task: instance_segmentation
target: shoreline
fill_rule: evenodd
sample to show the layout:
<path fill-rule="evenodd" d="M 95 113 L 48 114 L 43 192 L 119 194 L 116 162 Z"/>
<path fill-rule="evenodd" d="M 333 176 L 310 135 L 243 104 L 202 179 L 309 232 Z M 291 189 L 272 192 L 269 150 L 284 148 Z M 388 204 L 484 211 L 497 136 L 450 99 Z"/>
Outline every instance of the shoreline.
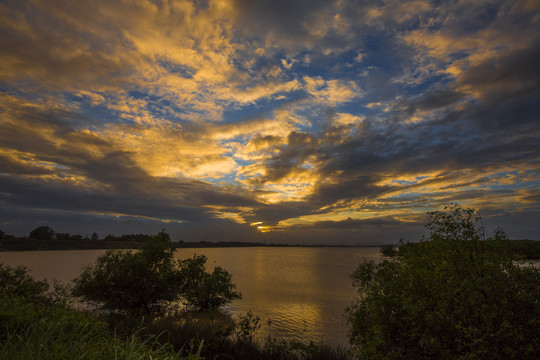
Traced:
<path fill-rule="evenodd" d="M 0 240 L 0 252 L 25 251 L 43 251 L 66 250 L 108 250 L 113 249 L 117 250 L 140 249 L 144 244 L 144 242 L 115 241 L 97 240 L 85 240 L 75 243 L 71 241 L 42 240 L 26 239 L 28 240 L 19 239 L 15 240 Z M 204 248 L 241 248 L 264 247 L 280 248 L 284 247 L 295 248 L 299 247 L 304 248 L 359 248 L 380 247 L 385 245 L 331 245 L 325 244 L 321 245 L 281 244 L 247 243 L 233 242 L 204 242 L 172 242 L 173 247 L 177 249 Z"/>

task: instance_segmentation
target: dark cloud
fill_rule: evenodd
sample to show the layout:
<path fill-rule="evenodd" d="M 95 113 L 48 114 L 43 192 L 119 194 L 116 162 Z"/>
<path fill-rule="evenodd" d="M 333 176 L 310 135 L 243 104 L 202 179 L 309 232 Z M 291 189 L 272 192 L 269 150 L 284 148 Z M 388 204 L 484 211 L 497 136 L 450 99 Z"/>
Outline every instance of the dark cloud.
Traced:
<path fill-rule="evenodd" d="M 299 228 L 322 229 L 362 229 L 366 227 L 400 227 L 400 228 L 409 226 L 416 227 L 424 226 L 422 222 L 406 221 L 401 221 L 392 217 L 374 217 L 376 218 L 364 219 L 354 219 L 350 218 L 340 221 L 320 221 L 307 225 L 298 225 L 292 227 Z"/>
<path fill-rule="evenodd" d="M 296 170 L 302 170 L 301 166 L 309 156 L 316 152 L 319 145 L 318 139 L 312 134 L 293 132 L 288 133 L 286 144 L 281 147 L 281 149 L 272 149 L 275 150 L 280 150 L 277 154 L 267 161 L 266 165 L 267 169 L 267 175 L 261 177 L 256 180 L 257 183 L 264 183 L 270 181 L 279 181 Z"/>
<path fill-rule="evenodd" d="M 457 91 L 451 86 L 441 88 L 432 90 L 425 93 L 421 95 L 417 101 L 412 100 L 406 112 L 408 115 L 412 115 L 417 110 L 432 110 L 443 109 L 447 106 L 452 105 L 464 99 L 465 95 Z"/>
<path fill-rule="evenodd" d="M 45 3 L 22 1 L 9 1 L 3 7 L 0 29 L 0 48 L 10 50 L 0 52 L 0 79 L 6 81 L 27 82 L 38 88 L 45 88 L 56 91 L 60 85 L 64 90 L 73 89 L 88 89 L 92 88 L 105 89 L 114 87 L 123 82 L 122 76 L 128 76 L 129 62 L 127 57 L 123 59 L 112 56 L 111 43 L 102 40 L 101 35 L 104 30 L 112 37 L 123 36 L 112 24 L 106 22 L 104 17 L 99 16 L 99 8 L 88 2 L 69 3 L 64 1 L 52 1 Z M 86 31 L 93 28 L 100 31 Z"/>
<path fill-rule="evenodd" d="M 286 202 L 276 205 L 261 205 L 255 209 L 252 213 L 245 215 L 245 218 L 252 222 L 262 221 L 266 225 L 276 225 L 283 220 L 294 218 L 308 214 L 316 213 L 317 205 L 309 202 Z"/>
<path fill-rule="evenodd" d="M 13 121 L 1 123 L 0 147 L 15 149 L 23 155 L 19 161 L 2 155 L 1 200 L 8 207 L 26 207 L 30 209 L 47 209 L 51 211 L 72 211 L 89 216 L 93 213 L 108 213 L 128 216 L 167 220 L 202 222 L 211 220 L 211 216 L 200 206 L 205 205 L 250 206 L 259 204 L 247 196 L 247 192 L 231 187 L 217 187 L 201 181 L 158 178 L 149 175 L 133 161 L 129 152 L 117 150 L 115 145 L 91 133 L 82 133 L 74 130 L 64 118 L 76 116 L 68 112 L 47 110 L 41 113 L 24 106 L 18 108 L 12 103 L 10 115 Z M 39 175 L 51 175 L 46 178 Z"/>
<path fill-rule="evenodd" d="M 502 210 L 499 216 L 494 216 L 486 217 L 486 222 L 488 234 L 491 234 L 497 227 L 501 227 L 508 235 L 512 239 L 525 239 L 538 240 L 537 233 L 538 208 L 527 211 L 513 211 L 508 213 Z M 481 209 L 480 214 L 484 213 Z"/>
<path fill-rule="evenodd" d="M 288 42 L 293 45 L 297 40 L 306 41 L 305 45 L 309 46 L 309 42 L 316 38 L 309 31 L 310 26 L 316 18 L 318 14 L 323 14 L 332 9 L 335 4 L 331 1 L 318 0 L 314 1 L 306 0 L 295 1 L 279 0 L 264 0 L 260 1 L 236 0 L 235 5 L 239 12 L 240 16 L 240 22 L 245 32 L 251 36 L 256 35 L 262 38 L 268 36 Z"/>
<path fill-rule="evenodd" d="M 498 58 L 492 58 L 468 69 L 459 79 L 459 84 L 472 86 L 475 90 L 479 89 L 489 93 L 492 91 L 496 92 L 502 90 L 511 93 L 515 91 L 523 92 L 534 98 L 538 95 L 536 92 L 527 92 L 531 90 L 539 92 L 540 78 L 540 71 L 537 65 L 540 58 L 540 41 L 535 41 L 529 48 L 517 50 Z"/>
<path fill-rule="evenodd" d="M 533 189 L 531 190 L 526 190 L 522 192 L 522 195 L 520 199 L 521 201 L 532 205 L 538 207 L 538 204 L 540 204 L 540 189 Z"/>
<path fill-rule="evenodd" d="M 145 198 L 140 196 L 136 197 L 129 193 L 110 192 L 91 189 L 85 190 L 78 187 L 61 182 L 28 180 L 21 178 L 10 178 L 2 177 L 0 181 L 3 190 L 2 199 L 8 206 L 22 206 L 34 208 L 94 213 L 108 213 L 122 215 L 148 217 L 158 219 L 166 219 L 190 221 L 204 219 L 206 216 L 202 210 L 197 208 L 191 208 L 169 202 L 160 201 L 158 202 L 154 199 Z"/>
<path fill-rule="evenodd" d="M 52 169 L 49 169 L 43 166 L 29 166 L 19 161 L 16 161 L 12 158 L 8 156 L 4 155 L 0 155 L 0 164 L 2 164 L 2 171 L 5 173 L 14 173 L 22 175 L 43 175 L 47 174 L 51 175 L 55 173 Z"/>

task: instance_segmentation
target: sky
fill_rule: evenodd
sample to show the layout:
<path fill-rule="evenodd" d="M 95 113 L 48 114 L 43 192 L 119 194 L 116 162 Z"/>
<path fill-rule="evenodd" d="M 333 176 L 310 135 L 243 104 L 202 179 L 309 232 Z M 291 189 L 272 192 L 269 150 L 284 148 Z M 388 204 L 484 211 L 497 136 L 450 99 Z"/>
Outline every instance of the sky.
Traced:
<path fill-rule="evenodd" d="M 417 241 L 425 232 L 426 214 L 454 203 L 479 210 L 490 232 L 500 225 L 511 238 L 540 239 L 540 0 L 490 1 L 209 0 L 0 0 L 0 229 L 9 234 L 26 235 L 37 226 L 48 225 L 58 232 L 111 234 L 152 233 L 165 229 L 175 241 L 244 241 L 344 245 L 392 244 L 403 238 Z"/>

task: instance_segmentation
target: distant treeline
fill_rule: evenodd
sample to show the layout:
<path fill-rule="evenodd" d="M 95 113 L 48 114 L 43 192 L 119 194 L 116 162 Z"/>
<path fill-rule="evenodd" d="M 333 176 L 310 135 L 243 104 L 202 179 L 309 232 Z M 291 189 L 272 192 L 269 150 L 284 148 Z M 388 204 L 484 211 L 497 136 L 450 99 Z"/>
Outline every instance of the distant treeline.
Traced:
<path fill-rule="evenodd" d="M 65 240 L 44 240 L 29 238 L 15 238 L 17 237 L 0 240 L 0 251 L 22 251 L 45 250 L 75 250 L 108 249 L 120 249 L 139 248 L 136 243 L 116 242 L 107 242 L 99 240 L 91 240 L 83 239 L 79 241 Z"/>
<path fill-rule="evenodd" d="M 102 249 L 135 249 L 140 248 L 152 238 L 152 235 L 142 234 L 127 234 L 118 236 L 108 235 L 102 239 L 95 232 L 90 236 L 84 236 L 75 234 L 55 232 L 53 229 L 47 226 L 40 226 L 30 232 L 28 236 L 19 237 L 7 234 L 0 230 L 0 251 L 20 251 L 43 250 Z M 206 241 L 192 242 L 178 241 L 171 244 L 177 248 L 197 248 L 220 247 L 245 247 L 268 246 L 288 246 L 285 244 L 264 244 L 260 243 L 231 241 L 227 242 L 210 242 Z"/>
<path fill-rule="evenodd" d="M 19 237 L 7 234 L 0 230 L 0 250 L 5 251 L 49 250 L 93 249 L 112 249 L 135 248 L 140 247 L 143 242 L 150 238 L 146 234 L 143 241 L 139 235 L 135 235 L 131 238 L 119 237 L 106 238 L 109 242 L 99 238 L 98 234 L 94 232 L 91 236 L 84 236 L 76 234 L 57 232 L 48 226 L 40 226 L 30 232 L 28 236 Z"/>
<path fill-rule="evenodd" d="M 517 256 L 518 258 L 530 260 L 535 260 L 540 259 L 540 241 L 532 240 L 528 240 L 491 240 L 483 242 L 485 246 L 502 249 Z M 400 252 L 408 251 L 409 249 L 418 245 L 418 243 L 409 242 L 398 245 L 388 245 L 382 246 L 381 251 L 383 255 L 390 256 L 399 255 Z"/>

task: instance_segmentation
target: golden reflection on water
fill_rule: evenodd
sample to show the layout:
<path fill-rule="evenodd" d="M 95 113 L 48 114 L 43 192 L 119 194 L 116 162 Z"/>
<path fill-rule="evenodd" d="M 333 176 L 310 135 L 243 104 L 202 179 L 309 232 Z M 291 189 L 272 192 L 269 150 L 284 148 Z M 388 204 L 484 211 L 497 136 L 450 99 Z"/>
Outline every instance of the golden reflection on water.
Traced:
<path fill-rule="evenodd" d="M 192 257 L 194 253 L 207 255 L 209 267 L 219 265 L 231 273 L 233 282 L 244 297 L 226 308 L 236 318 L 250 310 L 256 315 L 260 316 L 262 325 L 260 339 L 270 335 L 277 337 L 306 341 L 323 339 L 330 343 L 346 345 L 348 325 L 344 316 L 344 309 L 350 305 L 355 296 L 355 291 L 351 284 L 349 276 L 365 258 L 380 259 L 379 248 L 325 248 L 259 247 L 255 248 L 220 248 L 178 249 L 175 255 L 177 259 Z M 0 253 L 0 262 L 12 265 L 24 265 L 32 269 L 36 278 L 58 279 L 62 282 L 67 283 L 79 275 L 85 265 L 93 263 L 104 250 L 70 250 L 68 251 L 37 251 Z"/>
<path fill-rule="evenodd" d="M 297 340 L 303 340 L 310 331 L 321 322 L 321 307 L 312 301 L 320 296 L 323 289 L 316 266 L 305 266 L 309 264 L 316 264 L 316 252 L 308 252 L 304 254 L 280 254 L 278 250 L 275 254 L 277 256 L 269 256 L 267 249 L 257 249 L 255 257 L 255 280 L 256 288 L 254 294 L 258 302 L 265 303 L 265 314 L 268 318 L 266 322 L 267 328 L 263 331 L 265 336 L 278 333 Z"/>
<path fill-rule="evenodd" d="M 345 316 L 345 308 L 351 304 L 355 296 L 355 291 L 351 284 L 349 276 L 364 258 L 380 259 L 379 248 L 298 248 L 290 247 L 282 248 L 262 247 L 260 248 L 223 248 L 201 249 L 180 249 L 177 256 L 184 258 L 189 257 L 196 253 L 203 253 L 209 257 L 209 264 L 216 263 L 229 271 L 232 275 L 232 279 L 243 296 L 241 300 L 236 301 L 228 307 L 234 318 L 250 310 L 261 318 L 262 327 L 259 338 L 264 338 L 270 335 L 285 338 L 307 341 L 311 340 L 316 341 L 323 339 L 332 343 L 346 345 L 348 326 Z"/>

